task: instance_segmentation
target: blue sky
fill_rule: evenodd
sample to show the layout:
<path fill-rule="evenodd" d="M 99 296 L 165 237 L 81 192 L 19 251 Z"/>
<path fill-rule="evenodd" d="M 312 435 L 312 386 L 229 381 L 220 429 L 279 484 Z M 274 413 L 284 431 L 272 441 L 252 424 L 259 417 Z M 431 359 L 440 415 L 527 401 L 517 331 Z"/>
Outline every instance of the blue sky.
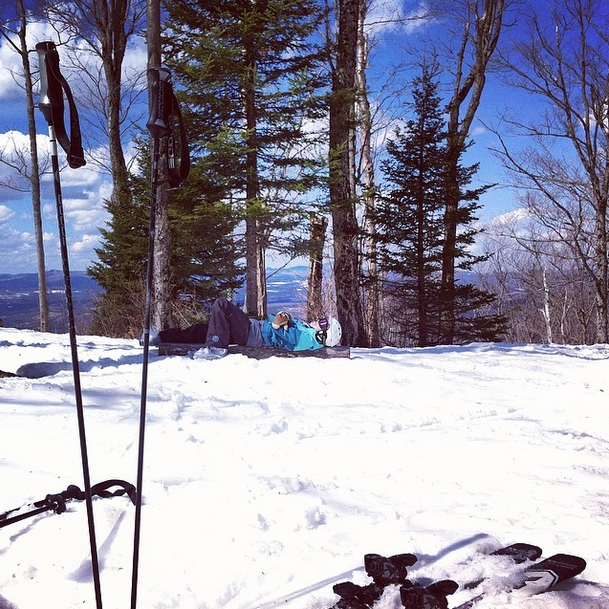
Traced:
<path fill-rule="evenodd" d="M 97 258 L 93 250 L 99 246 L 99 230 L 108 219 L 101 203 L 110 195 L 109 180 L 90 159 L 86 167 L 75 170 L 64 168 L 61 173 L 61 178 L 71 265 L 72 270 L 84 270 Z M 30 195 L 0 186 L 0 273 L 36 272 L 36 252 Z M 19 140 L 25 142 L 26 124 L 25 105 L 22 92 L 14 83 L 10 71 L 19 71 L 20 59 L 9 48 L 4 39 L 0 40 L 0 151 L 9 152 Z M 467 163 L 481 162 L 481 169 L 478 176 L 481 182 L 505 182 L 505 176 L 499 161 L 488 152 L 488 148 L 496 143 L 493 135 L 484 129 L 481 122 L 477 121 L 472 135 L 476 145 L 468 152 Z M 61 268 L 58 244 L 55 202 L 50 176 L 43 178 L 43 227 L 45 234 L 45 253 L 47 269 Z M 388 63 L 396 59 L 400 41 L 407 39 L 413 30 L 385 27 L 374 30 L 377 46 L 374 52 L 378 63 L 373 67 L 377 74 L 371 73 L 370 86 L 374 87 L 382 78 L 384 67 L 380 62 L 384 57 Z M 497 78 L 490 75 L 479 118 L 492 122 L 506 100 L 506 89 Z M 498 189 L 484 195 L 481 219 L 487 220 L 516 206 L 514 195 L 509 189 Z M 392 14 L 396 10 L 413 14 L 419 9 L 415 1 L 387 0 L 377 9 L 380 16 Z M 48 147 L 47 126 L 40 111 L 36 110 L 37 130 L 42 161 L 48 161 Z M 53 36 L 45 31 L 43 26 L 32 27 L 31 49 L 39 40 L 53 40 Z M 0 180 L 13 180 L 15 174 L 0 164 Z M 141 48 L 133 54 L 135 65 L 145 57 Z M 37 57 L 34 53 L 31 60 L 33 69 L 37 69 Z M 60 149 L 60 162 L 65 166 L 65 157 Z M 64 51 L 59 47 L 60 60 Z M 102 153 L 93 151 L 93 155 Z"/>
<path fill-rule="evenodd" d="M 108 219 L 102 202 L 110 196 L 110 182 L 108 174 L 93 159 L 101 160 L 106 156 L 104 150 L 87 150 L 87 166 L 72 170 L 67 165 L 64 152 L 59 148 L 63 206 L 68 237 L 71 270 L 85 270 L 96 258 L 95 249 L 100 243 L 100 230 Z M 5 185 L 0 187 L 0 273 L 17 273 L 36 272 L 37 268 L 31 194 L 7 187 L 6 183 L 23 186 L 24 182 L 5 164 L 0 163 L 0 179 Z M 4 40 L 0 40 L 0 151 L 8 159 L 12 151 L 27 148 L 27 121 L 24 94 L 10 73 L 21 73 L 21 61 Z M 61 269 L 61 261 L 58 238 L 56 201 L 51 174 L 45 173 L 42 178 L 42 208 L 46 269 Z M 41 112 L 36 107 L 35 114 L 40 163 L 50 167 L 48 126 Z M 34 24 L 30 29 L 29 49 L 34 49 L 37 42 L 47 40 L 58 42 L 55 34 L 40 24 Z M 137 71 L 145 75 L 145 54 L 143 48 L 129 54 L 125 63 L 136 66 Z M 76 80 L 67 67 L 65 60 L 66 48 L 59 46 L 58 50 L 63 73 L 74 90 Z M 38 58 L 36 52 L 30 55 L 32 71 L 38 71 Z M 80 118 L 84 141 L 87 136 L 87 124 Z M 69 125 L 67 105 L 65 119 Z M 35 90 L 35 102 L 39 99 Z"/>

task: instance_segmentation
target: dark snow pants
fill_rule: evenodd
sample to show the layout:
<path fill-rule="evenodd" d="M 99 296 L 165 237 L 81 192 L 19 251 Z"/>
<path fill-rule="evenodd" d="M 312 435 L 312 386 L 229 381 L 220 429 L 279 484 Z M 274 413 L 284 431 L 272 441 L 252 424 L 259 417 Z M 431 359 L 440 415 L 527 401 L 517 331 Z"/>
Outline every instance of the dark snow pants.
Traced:
<path fill-rule="evenodd" d="M 213 303 L 209 323 L 195 324 L 184 329 L 169 329 L 159 332 L 162 342 L 189 343 L 204 343 L 208 346 L 227 348 L 229 344 L 247 345 L 250 325 L 250 321 L 247 315 L 239 308 L 225 298 L 219 298 Z"/>
<path fill-rule="evenodd" d="M 213 303 L 207 334 L 206 345 L 226 348 L 231 344 L 235 344 L 243 346 L 247 345 L 250 327 L 250 321 L 248 316 L 241 309 L 225 298 L 219 298 Z"/>

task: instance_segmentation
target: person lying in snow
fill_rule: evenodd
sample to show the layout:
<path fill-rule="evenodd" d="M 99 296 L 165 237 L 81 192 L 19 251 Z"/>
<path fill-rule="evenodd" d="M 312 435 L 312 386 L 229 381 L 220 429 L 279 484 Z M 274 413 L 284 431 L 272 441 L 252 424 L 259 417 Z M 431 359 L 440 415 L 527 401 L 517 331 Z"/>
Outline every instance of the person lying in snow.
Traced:
<path fill-rule="evenodd" d="M 229 344 L 254 347 L 273 346 L 289 351 L 298 351 L 319 349 L 325 346 L 335 346 L 339 344 L 343 332 L 338 321 L 334 317 L 324 318 L 308 323 L 295 319 L 285 311 L 269 316 L 268 320 L 251 319 L 239 308 L 225 298 L 219 298 L 213 303 L 209 323 L 198 323 L 183 329 L 169 329 L 156 332 L 151 329 L 150 344 L 155 345 L 162 343 L 204 343 L 204 347 L 197 352 L 197 356 L 206 359 L 217 359 L 227 355 Z"/>

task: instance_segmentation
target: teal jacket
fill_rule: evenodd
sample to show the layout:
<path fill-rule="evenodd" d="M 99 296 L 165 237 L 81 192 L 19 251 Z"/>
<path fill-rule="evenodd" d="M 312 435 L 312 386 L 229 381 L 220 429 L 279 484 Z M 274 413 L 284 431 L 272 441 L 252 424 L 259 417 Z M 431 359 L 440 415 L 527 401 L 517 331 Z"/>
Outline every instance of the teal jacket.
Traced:
<path fill-rule="evenodd" d="M 316 330 L 306 323 L 296 319 L 291 319 L 288 324 L 288 330 L 282 328 L 274 329 L 271 322 L 274 316 L 270 316 L 268 320 L 264 321 L 261 328 L 263 341 L 268 346 L 275 346 L 288 351 L 298 351 L 319 349 L 325 346 L 316 339 Z"/>

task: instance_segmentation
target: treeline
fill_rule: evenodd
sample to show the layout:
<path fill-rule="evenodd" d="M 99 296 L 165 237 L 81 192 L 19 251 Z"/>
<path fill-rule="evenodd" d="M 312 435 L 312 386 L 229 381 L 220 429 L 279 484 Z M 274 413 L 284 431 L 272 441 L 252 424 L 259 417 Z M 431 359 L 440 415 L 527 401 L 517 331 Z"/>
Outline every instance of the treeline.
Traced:
<path fill-rule="evenodd" d="M 105 137 L 113 192 L 105 203 L 110 217 L 90 273 L 105 290 L 96 306 L 94 331 L 112 335 L 138 335 L 141 327 L 147 255 L 151 167 L 147 131 L 130 129 L 135 96 L 143 84 L 122 79 L 125 53 L 147 27 L 149 60 L 156 55 L 170 70 L 185 122 L 191 155 L 191 174 L 181 189 L 161 188 L 155 245 L 154 324 L 160 327 L 188 324 L 205 316 L 206 304 L 245 283 L 245 308 L 252 317 L 267 315 L 266 260 L 269 253 L 287 260 L 305 256 L 310 264 L 307 315 L 336 314 L 343 325 L 344 342 L 355 346 L 455 344 L 475 340 L 510 340 L 544 342 L 609 342 L 607 301 L 608 261 L 607 244 L 609 56 L 605 31 L 607 10 L 601 2 L 552 0 L 552 9 L 502 0 L 435 1 L 418 14 L 377 16 L 378 7 L 363 0 L 338 0 L 332 5 L 316 0 L 221 0 L 211 3 L 174 0 L 165 4 L 157 46 L 142 2 L 73 0 L 69 12 L 40 4 L 40 14 L 58 25 L 65 48 L 84 48 L 96 59 L 81 72 L 89 78 L 87 116 L 96 121 Z M 501 115 L 496 151 L 521 197 L 521 209 L 494 222 L 482 235 L 478 219 L 482 195 L 496 184 L 478 185 L 478 165 L 465 162 L 467 150 L 474 149 L 473 128 L 490 75 L 503 74 L 514 90 L 530 96 L 532 111 Z M 375 48 L 386 26 L 402 30 L 405 46 L 384 53 L 409 70 L 407 81 L 395 84 L 389 67 L 383 90 L 372 93 L 367 79 L 379 58 Z M 16 5 L 24 20 L 4 22 L 3 35 L 22 34 L 36 15 Z M 129 141 L 137 147 L 136 164 L 130 167 L 123 149 Z M 17 47 L 28 66 L 27 49 Z"/>

